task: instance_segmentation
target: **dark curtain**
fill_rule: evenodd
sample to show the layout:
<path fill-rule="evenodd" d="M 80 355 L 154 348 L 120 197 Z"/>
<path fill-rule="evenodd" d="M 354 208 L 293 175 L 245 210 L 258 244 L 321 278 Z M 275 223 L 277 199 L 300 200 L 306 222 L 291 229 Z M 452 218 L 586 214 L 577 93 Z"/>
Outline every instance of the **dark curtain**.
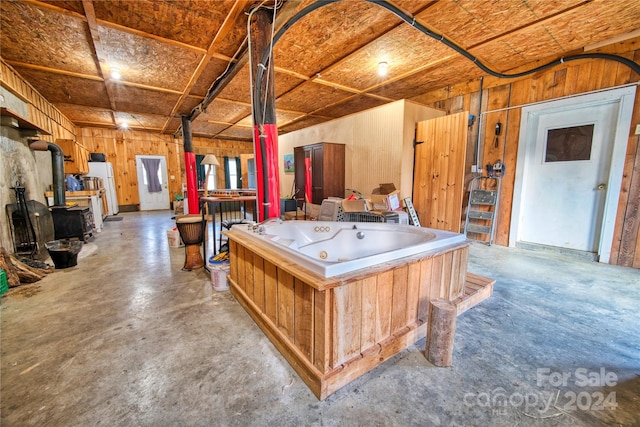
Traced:
<path fill-rule="evenodd" d="M 147 180 L 147 188 L 149 193 L 162 192 L 162 185 L 158 177 L 158 172 L 160 164 L 160 159 L 147 158 L 143 158 L 142 161 L 145 169 Z"/>
<path fill-rule="evenodd" d="M 240 157 L 235 157 L 236 162 L 237 180 L 237 187 L 238 189 L 243 188 L 242 178 L 241 161 Z"/>
<path fill-rule="evenodd" d="M 229 158 L 228 156 L 224 156 L 224 163 L 225 183 L 225 188 L 231 188 L 230 182 L 229 165 Z"/>
<path fill-rule="evenodd" d="M 196 177 L 198 185 L 198 188 L 205 188 L 205 182 L 206 176 L 205 169 L 205 165 L 201 164 L 202 159 L 203 161 L 204 155 L 197 155 L 195 156 L 196 166 Z"/>

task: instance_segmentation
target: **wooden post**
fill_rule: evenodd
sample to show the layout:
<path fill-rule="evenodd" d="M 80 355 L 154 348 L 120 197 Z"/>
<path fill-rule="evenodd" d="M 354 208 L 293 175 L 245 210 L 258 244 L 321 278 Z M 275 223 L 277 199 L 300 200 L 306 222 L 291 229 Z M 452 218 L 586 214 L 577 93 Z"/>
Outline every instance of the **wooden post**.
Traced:
<path fill-rule="evenodd" d="M 457 312 L 455 304 L 447 299 L 435 299 L 430 302 L 431 307 L 428 326 L 425 356 L 429 362 L 439 367 L 448 367 L 452 365 L 453 349 Z"/>
<path fill-rule="evenodd" d="M 258 221 L 280 216 L 280 195 L 278 153 L 278 137 L 277 132 L 273 58 L 271 54 L 272 45 L 271 40 L 273 11 L 266 9 L 259 9 L 251 14 L 250 35 L 252 78 L 254 82 L 254 92 L 252 96 L 252 113 L 254 124 L 254 144 L 258 208 Z"/>

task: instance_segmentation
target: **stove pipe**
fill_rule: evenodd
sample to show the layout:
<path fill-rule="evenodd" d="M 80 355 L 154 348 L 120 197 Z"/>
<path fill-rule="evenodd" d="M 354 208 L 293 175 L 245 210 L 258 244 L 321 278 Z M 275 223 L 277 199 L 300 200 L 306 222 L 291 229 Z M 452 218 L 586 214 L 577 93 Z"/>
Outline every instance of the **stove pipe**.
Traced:
<path fill-rule="evenodd" d="M 58 145 L 45 141 L 36 140 L 30 143 L 29 148 L 35 151 L 50 151 L 52 159 L 53 183 L 54 206 L 66 206 L 65 193 L 64 164 L 64 158 L 62 149 Z"/>

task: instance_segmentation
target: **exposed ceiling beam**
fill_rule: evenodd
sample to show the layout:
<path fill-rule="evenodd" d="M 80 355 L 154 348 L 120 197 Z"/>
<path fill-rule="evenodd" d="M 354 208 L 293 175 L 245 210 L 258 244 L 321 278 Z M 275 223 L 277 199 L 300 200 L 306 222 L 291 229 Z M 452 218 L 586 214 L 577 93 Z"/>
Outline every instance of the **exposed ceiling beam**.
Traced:
<path fill-rule="evenodd" d="M 209 47 L 192 74 L 183 91 L 180 97 L 174 106 L 170 114 L 171 117 L 175 115 L 195 84 L 197 80 L 201 75 L 210 61 L 214 52 L 214 48 L 230 33 L 237 19 L 245 9 L 250 0 L 236 0 L 233 6 L 225 18 L 224 22 L 218 30 Z M 168 118 L 163 127 L 164 132 L 172 119 Z"/>
<path fill-rule="evenodd" d="M 192 121 L 199 116 L 202 111 L 214 100 L 239 72 L 249 59 L 249 53 L 245 43 L 239 51 L 238 59 L 230 68 L 226 74 L 212 85 L 202 103 L 192 111 L 189 118 Z M 276 19 L 275 28 L 279 28 L 283 26 L 294 13 L 297 7 L 301 4 L 302 0 L 287 0 L 277 13 Z"/>
<path fill-rule="evenodd" d="M 178 47 L 198 53 L 203 54 L 207 53 L 207 50 L 199 47 L 180 42 L 176 40 L 163 37 L 129 27 L 103 20 L 96 20 L 99 25 L 115 29 L 120 31 L 150 39 L 173 46 Z M 83 2 L 87 0 L 83 0 Z"/>
<path fill-rule="evenodd" d="M 74 77 L 84 79 L 96 81 L 104 82 L 104 79 L 100 76 L 81 73 L 58 69 L 50 67 L 33 64 L 10 60 L 5 61 L 15 67 L 18 67 L 31 69 L 45 72 Z"/>
<path fill-rule="evenodd" d="M 115 98 L 107 81 L 106 76 L 108 76 L 109 70 L 108 57 L 102 45 L 99 34 L 97 22 L 92 0 L 82 0 L 82 2 L 90 33 L 99 71 L 105 83 L 105 88 L 108 98 L 112 110 L 117 110 Z M 112 111 L 112 117 L 114 125 L 117 124 Z"/>
<path fill-rule="evenodd" d="M 305 80 L 279 96 L 281 97 L 299 88 L 312 82 L 318 83 L 329 87 L 336 88 L 355 94 L 366 94 L 366 92 L 378 87 L 379 85 L 363 90 L 358 89 L 335 83 L 322 79 L 322 74 L 327 73 L 341 65 L 349 59 L 349 57 L 360 50 L 365 49 L 376 42 L 379 38 L 383 37 L 406 23 L 401 20 L 398 24 L 394 25 L 387 30 L 377 36 L 367 44 L 356 47 L 356 48 L 346 52 L 339 58 L 329 65 L 312 76 L 301 76 L 296 73 L 280 68 L 276 68 L 275 70 L 286 74 L 295 76 Z M 413 14 L 416 15 L 425 11 L 437 4 L 437 1 L 432 1 L 419 9 Z M 335 106 L 353 99 L 353 96 L 349 96 L 340 101 L 335 102 L 330 106 Z M 389 79 L 384 81 L 381 85 L 390 83 L 395 80 Z M 374 96 L 381 99 L 387 99 L 383 97 Z"/>
<path fill-rule="evenodd" d="M 81 19 L 86 22 L 86 16 L 76 12 L 60 7 L 50 3 L 46 3 L 41 1 L 35 0 L 21 0 L 25 3 L 31 4 L 36 6 L 42 8 L 48 9 L 56 12 L 77 18 Z"/>
<path fill-rule="evenodd" d="M 542 24 L 574 10 L 587 4 L 594 0 L 586 0 L 582 2 L 574 5 L 550 15 L 528 22 L 524 25 L 502 33 L 476 44 L 468 46 L 467 50 L 471 50 L 485 45 L 491 42 L 498 41 L 517 34 L 535 25 Z"/>
<path fill-rule="evenodd" d="M 121 80 L 110 80 L 110 84 L 115 85 L 115 84 L 143 89 L 159 92 L 165 93 L 176 94 L 182 94 L 181 91 L 165 88 L 138 83 L 133 82 L 129 82 Z"/>

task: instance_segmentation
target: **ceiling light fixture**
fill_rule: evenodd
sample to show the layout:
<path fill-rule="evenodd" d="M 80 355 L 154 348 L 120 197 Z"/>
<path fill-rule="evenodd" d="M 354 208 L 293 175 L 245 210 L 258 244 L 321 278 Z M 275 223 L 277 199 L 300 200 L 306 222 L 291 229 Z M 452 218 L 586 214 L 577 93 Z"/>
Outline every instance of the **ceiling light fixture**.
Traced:
<path fill-rule="evenodd" d="M 124 122 L 123 121 L 120 125 L 120 128 L 124 130 L 128 129 L 129 127 L 128 123 Z"/>
<path fill-rule="evenodd" d="M 377 72 L 380 77 L 385 77 L 388 73 L 388 63 L 384 61 L 383 61 L 378 64 L 378 68 Z"/>
<path fill-rule="evenodd" d="M 110 75 L 112 79 L 119 80 L 122 78 L 120 71 L 118 68 L 112 68 L 110 71 Z"/>

